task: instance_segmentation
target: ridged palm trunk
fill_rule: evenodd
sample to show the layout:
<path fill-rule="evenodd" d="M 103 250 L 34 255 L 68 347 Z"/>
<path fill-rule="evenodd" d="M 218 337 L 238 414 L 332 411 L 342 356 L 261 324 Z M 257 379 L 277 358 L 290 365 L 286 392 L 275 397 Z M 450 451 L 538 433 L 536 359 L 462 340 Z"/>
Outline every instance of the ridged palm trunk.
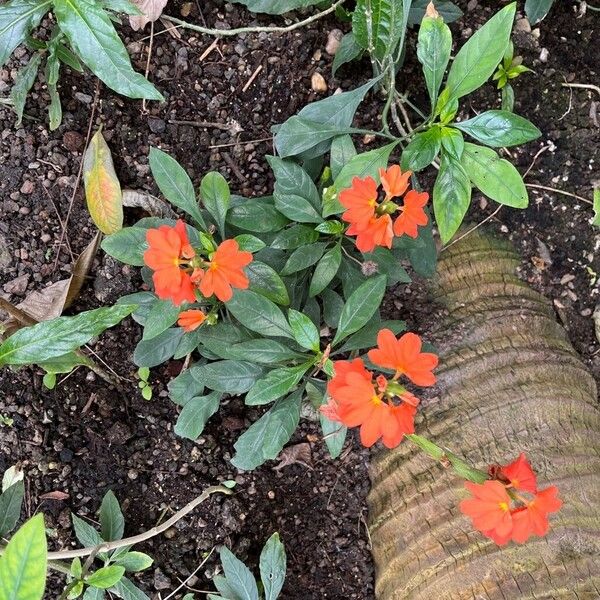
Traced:
<path fill-rule="evenodd" d="M 459 500 L 467 496 L 461 479 L 420 452 L 408 440 L 392 451 L 384 451 L 375 459 L 371 469 L 372 489 L 369 497 L 371 538 L 376 569 L 376 599 L 473 599 L 570 598 L 584 600 L 600 598 L 600 413 L 595 382 L 574 351 L 563 328 L 556 322 L 551 303 L 515 276 L 519 259 L 510 247 L 474 233 L 443 252 L 434 294 L 444 308 L 431 316 L 441 321 L 435 336 L 441 355 L 436 394 L 421 406 L 422 419 L 416 431 L 481 467 L 514 459 L 522 450 L 530 457 L 542 488 L 549 482 L 558 486 L 565 506 L 551 518 L 551 533 L 545 538 L 532 538 L 527 544 L 499 547 L 476 531 L 458 509 Z"/>

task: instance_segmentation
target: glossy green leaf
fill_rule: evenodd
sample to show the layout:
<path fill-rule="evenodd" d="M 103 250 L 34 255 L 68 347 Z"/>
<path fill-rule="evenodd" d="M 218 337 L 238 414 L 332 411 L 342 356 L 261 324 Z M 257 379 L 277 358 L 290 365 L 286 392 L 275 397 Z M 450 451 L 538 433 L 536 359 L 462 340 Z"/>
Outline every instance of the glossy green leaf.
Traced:
<path fill-rule="evenodd" d="M 323 318 L 327 326 L 331 328 L 337 327 L 344 303 L 342 297 L 336 292 L 326 287 L 321 294 L 323 305 Z"/>
<path fill-rule="evenodd" d="M 319 234 L 313 227 L 308 225 L 298 224 L 282 230 L 273 240 L 269 247 L 276 249 L 293 249 L 316 242 L 319 238 Z"/>
<path fill-rule="evenodd" d="M 121 579 L 125 572 L 125 568 L 119 565 L 108 565 L 110 566 L 103 567 L 94 572 L 86 578 L 86 582 L 91 586 L 103 589 L 107 589 L 113 586 Z"/>
<path fill-rule="evenodd" d="M 124 532 L 124 518 L 118 500 L 110 489 L 103 498 L 99 511 L 99 515 L 101 527 L 101 537 L 106 541 L 120 540 L 123 536 Z"/>
<path fill-rule="evenodd" d="M 130 551 L 120 557 L 115 561 L 117 565 L 124 567 L 126 572 L 140 572 L 150 567 L 154 563 L 153 558 L 144 553 L 136 551 Z"/>
<path fill-rule="evenodd" d="M 173 356 L 184 334 L 184 329 L 177 327 L 168 329 L 149 340 L 141 340 L 137 345 L 134 351 L 133 358 L 134 364 L 140 367 L 154 367 L 161 364 Z"/>
<path fill-rule="evenodd" d="M 205 396 L 195 396 L 188 401 L 179 415 L 174 428 L 174 433 L 179 436 L 187 439 L 196 440 L 201 434 L 209 418 L 218 411 L 222 394 L 221 392 L 213 392 Z"/>
<path fill-rule="evenodd" d="M 228 183 L 220 173 L 216 172 L 209 172 L 203 177 L 200 187 L 200 194 L 205 207 L 215 221 L 223 238 L 225 237 L 225 224 L 226 216 L 230 206 L 231 196 Z"/>
<path fill-rule="evenodd" d="M 147 229 L 139 227 L 128 227 L 104 238 L 101 244 L 102 249 L 108 254 L 123 263 L 135 266 L 144 266 L 143 254 L 148 248 L 146 237 Z"/>
<path fill-rule="evenodd" d="M 150 147 L 149 164 L 154 178 L 162 194 L 174 205 L 190 215 L 203 230 L 207 229 L 198 204 L 193 184 L 183 167 L 173 158 L 158 148 Z"/>
<path fill-rule="evenodd" d="M 532 25 L 537 23 L 544 19 L 554 4 L 554 0 L 526 0 L 525 5 L 525 11 L 528 19 Z"/>
<path fill-rule="evenodd" d="M 441 136 L 439 127 L 434 127 L 424 132 L 416 134 L 410 142 L 404 149 L 402 155 L 401 163 L 403 170 L 410 170 L 417 172 L 430 165 L 437 156 L 441 146 Z"/>
<path fill-rule="evenodd" d="M 107 329 L 114 326 L 135 310 L 136 305 L 116 305 L 83 312 L 75 316 L 60 317 L 20 329 L 0 345 L 0 365 L 23 365 L 40 363 L 68 353 L 78 348 Z"/>
<path fill-rule="evenodd" d="M 422 65 L 432 110 L 435 108 L 439 91 L 450 57 L 452 45 L 452 35 L 442 16 L 432 17 L 425 16 L 421 22 L 418 35 L 417 56 L 419 61 Z"/>
<path fill-rule="evenodd" d="M 299 345 L 308 350 L 318 351 L 320 347 L 320 339 L 319 330 L 308 316 L 293 309 L 289 309 L 288 313 L 288 317 L 294 338 Z"/>
<path fill-rule="evenodd" d="M 514 91 L 513 87 L 509 84 L 508 84 L 502 88 L 501 99 L 501 107 L 503 111 L 512 112 L 514 108 Z"/>
<path fill-rule="evenodd" d="M 386 278 L 383 274 L 369 279 L 362 284 L 351 294 L 342 311 L 335 336 L 332 345 L 335 345 L 348 336 L 365 326 L 378 309 L 381 303 L 386 287 Z"/>
<path fill-rule="evenodd" d="M 483 194 L 500 203 L 515 208 L 525 208 L 528 204 L 528 193 L 522 178 L 516 168 L 508 161 L 499 157 L 495 150 L 474 144 L 466 143 L 461 162 L 471 181 Z"/>
<path fill-rule="evenodd" d="M 234 226 L 244 230 L 260 233 L 280 231 L 289 222 L 287 218 L 275 208 L 272 198 L 264 198 L 260 199 L 243 199 L 237 204 L 230 209 L 227 215 L 227 222 Z"/>
<path fill-rule="evenodd" d="M 268 460 L 276 458 L 285 445 L 290 439 L 299 423 L 302 394 L 301 388 L 287 397 L 279 400 L 236 441 L 235 445 L 236 453 L 231 462 L 237 469 L 252 470 Z"/>
<path fill-rule="evenodd" d="M 334 77 L 341 66 L 358 58 L 362 55 L 363 49 L 357 41 L 353 32 L 349 32 L 343 36 L 334 58 L 332 66 L 332 74 Z"/>
<path fill-rule="evenodd" d="M 335 181 L 342 169 L 357 153 L 354 144 L 350 135 L 342 135 L 335 138 L 332 142 L 330 153 L 330 165 L 332 177 Z"/>
<path fill-rule="evenodd" d="M 493 147 L 504 147 L 522 144 L 534 140 L 541 136 L 541 131 L 526 119 L 511 112 L 500 110 L 489 110 L 465 121 L 455 123 L 452 125 L 485 145 Z"/>
<path fill-rule="evenodd" d="M 176 323 L 181 309 L 173 304 L 170 300 L 163 300 L 157 299 L 154 303 L 147 316 L 145 323 L 142 340 L 149 340 L 157 336 Z"/>
<path fill-rule="evenodd" d="M 449 90 L 449 100 L 459 98 L 477 89 L 489 79 L 502 59 L 509 42 L 516 9 L 516 2 L 512 2 L 497 13 L 490 19 L 477 31 L 469 39 L 458 52 L 450 68 L 447 81 L 447 86 Z"/>
<path fill-rule="evenodd" d="M 443 127 L 441 130 L 441 145 L 444 151 L 450 156 L 456 160 L 460 160 L 464 149 L 464 140 L 462 134 L 458 130 L 448 127 Z"/>
<path fill-rule="evenodd" d="M 262 405 L 270 403 L 282 397 L 292 391 L 300 381 L 311 364 L 305 364 L 295 367 L 284 367 L 270 371 L 263 377 L 257 381 L 248 392 L 245 398 L 246 405 Z"/>
<path fill-rule="evenodd" d="M 20 127 L 22 120 L 27 95 L 31 89 L 37 77 L 38 72 L 42 57 L 41 53 L 35 53 L 28 62 L 26 66 L 22 67 L 18 72 L 16 80 L 10 92 L 10 97 L 12 100 L 14 109 L 17 115 L 17 120 L 14 127 Z M 0 7 L 1 12 L 3 7 Z"/>
<path fill-rule="evenodd" d="M 69 49 L 61 43 L 56 43 L 55 49 L 56 57 L 63 63 L 75 70 L 82 73 L 84 69 L 76 55 Z"/>
<path fill-rule="evenodd" d="M 443 154 L 438 174 L 433 189 L 433 205 L 435 216 L 441 239 L 445 243 L 449 241 L 459 228 L 470 205 L 471 199 L 471 183 L 467 174 L 461 163 L 447 155 Z"/>
<path fill-rule="evenodd" d="M 227 583 L 230 588 L 236 595 L 236 599 L 243 600 L 259 600 L 259 594 L 255 579 L 248 567 L 233 554 L 227 547 L 223 546 L 220 551 L 220 557 L 223 570 Z"/>
<path fill-rule="evenodd" d="M 399 42 L 404 24 L 403 2 L 399 0 L 357 0 L 355 9 L 352 18 L 352 29 L 357 43 L 371 55 L 382 62 L 387 57 L 394 53 Z"/>
<path fill-rule="evenodd" d="M 289 294 L 285 285 L 281 278 L 273 268 L 266 264 L 259 261 L 254 261 L 244 268 L 250 282 L 249 289 L 259 294 L 280 305 L 287 306 L 290 302 Z"/>
<path fill-rule="evenodd" d="M 358 154 L 351 159 L 341 170 L 334 183 L 334 187 L 338 192 L 351 186 L 353 177 L 363 178 L 369 175 L 379 181 L 378 169 L 387 167 L 390 155 L 393 150 L 397 146 L 398 142 L 391 143 L 370 151 Z"/>
<path fill-rule="evenodd" d="M 86 65 L 109 87 L 118 93 L 131 98 L 143 98 L 151 100 L 165 100 L 158 91 L 145 77 L 133 70 L 129 56 L 108 15 L 99 4 L 85 0 L 53 0 L 53 11 L 61 30 L 67 37 L 71 46 Z"/>
<path fill-rule="evenodd" d="M 281 337 L 286 337 L 293 338 L 291 329 L 281 309 L 267 298 L 255 292 L 248 290 L 237 290 L 232 298 L 225 306 L 237 320 L 243 325 L 249 329 L 257 332 L 264 336 Z"/>
<path fill-rule="evenodd" d="M 459 19 L 463 14 L 460 8 L 450 1 L 444 0 L 438 1 L 435 2 L 435 8 L 446 23 L 450 23 Z M 410 8 L 409 15 L 408 24 L 412 26 L 420 24 L 425 15 L 426 9 L 430 1 L 431 0 L 413 0 Z"/>
<path fill-rule="evenodd" d="M 327 245 L 325 242 L 318 242 L 301 247 L 294 250 L 286 262 L 281 272 L 281 276 L 286 276 L 303 270 L 315 264 L 322 257 Z"/>
<path fill-rule="evenodd" d="M 194 374 L 197 379 L 203 382 L 206 387 L 215 391 L 235 395 L 246 393 L 263 374 L 264 371 L 262 367 L 251 362 L 245 361 L 222 360 L 213 362 L 197 367 Z"/>
<path fill-rule="evenodd" d="M 39 24 L 42 18 L 50 9 L 52 5 L 52 0 L 12 0 L 0 5 L 0 68 L 4 65 L 12 53 L 19 45 L 25 41 L 27 36 L 31 30 Z"/>
<path fill-rule="evenodd" d="M 257 252 L 266 247 L 265 243 L 257 237 L 250 234 L 241 234 L 234 238 L 237 242 L 241 251 L 246 251 L 254 253 Z"/>
<path fill-rule="evenodd" d="M 0 496 L 0 538 L 5 537 L 15 528 L 19 519 L 25 490 L 23 481 L 19 480 L 14 483 L 5 489 Z"/>
<path fill-rule="evenodd" d="M 41 600 L 43 596 L 46 582 L 47 556 L 47 547 L 43 514 L 38 514 L 28 521 L 14 534 L 0 557 L 0 600 Z"/>
<path fill-rule="evenodd" d="M 341 263 L 342 257 L 340 245 L 338 244 L 326 252 L 316 265 L 309 287 L 309 296 L 313 297 L 321 293 L 330 283 L 338 272 Z"/>
<path fill-rule="evenodd" d="M 264 590 L 265 600 L 276 600 L 281 592 L 285 580 L 286 570 L 286 555 L 284 546 L 279 537 L 279 533 L 274 533 L 267 541 L 261 552 L 259 563 L 261 579 Z"/>
<path fill-rule="evenodd" d="M 271 365 L 278 362 L 285 362 L 291 360 L 300 360 L 308 358 L 277 341 L 269 339 L 255 339 L 231 345 L 229 354 L 231 358 L 239 360 L 249 360 L 261 364 Z"/>

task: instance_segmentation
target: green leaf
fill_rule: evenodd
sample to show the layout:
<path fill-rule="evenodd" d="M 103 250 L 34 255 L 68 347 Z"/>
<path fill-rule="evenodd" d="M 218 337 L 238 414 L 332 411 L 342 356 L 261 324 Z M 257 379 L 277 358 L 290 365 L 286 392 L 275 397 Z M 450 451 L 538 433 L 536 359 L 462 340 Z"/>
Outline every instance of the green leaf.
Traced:
<path fill-rule="evenodd" d="M 319 237 L 319 233 L 313 227 L 306 225 L 298 224 L 282 230 L 273 240 L 269 247 L 276 249 L 294 249 L 304 245 L 311 244 L 317 241 Z"/>
<path fill-rule="evenodd" d="M 435 1 L 435 8 L 446 23 L 450 23 L 459 19 L 463 14 L 460 8 L 451 2 L 445 0 Z M 413 0 L 410 8 L 409 15 L 408 24 L 412 26 L 420 24 L 425 16 L 426 8 L 430 1 L 431 0 Z"/>
<path fill-rule="evenodd" d="M 62 108 L 59 93 L 55 84 L 48 84 L 48 90 L 50 97 L 50 103 L 48 107 L 49 121 L 49 127 L 51 131 L 56 130 L 62 122 Z"/>
<path fill-rule="evenodd" d="M 154 367 L 161 364 L 173 356 L 182 339 L 184 331 L 181 327 L 167 329 L 150 340 L 141 340 L 137 345 L 134 351 L 133 358 L 133 363 L 139 367 Z"/>
<path fill-rule="evenodd" d="M 268 460 L 276 458 L 284 446 L 288 442 L 299 423 L 302 394 L 301 388 L 286 398 L 278 400 L 269 411 L 264 414 L 259 420 L 252 424 L 248 430 L 239 438 L 235 444 L 236 453 L 231 462 L 237 469 L 252 470 Z"/>
<path fill-rule="evenodd" d="M 342 258 L 340 245 L 338 244 L 326 252 L 318 263 L 314 271 L 309 288 L 309 296 L 313 297 L 321 293 L 330 283 L 338 272 Z"/>
<path fill-rule="evenodd" d="M 274 340 L 266 339 L 257 339 L 241 342 L 230 347 L 229 354 L 231 358 L 239 360 L 250 360 L 257 363 L 271 365 L 278 362 L 282 362 L 290 360 L 299 360 L 306 359 L 306 356 L 292 350 L 283 344 Z"/>
<path fill-rule="evenodd" d="M 415 134 L 413 138 L 403 151 L 401 163 L 403 170 L 411 170 L 417 172 L 430 165 L 437 156 L 441 146 L 441 136 L 439 127 L 433 127 L 424 132 Z"/>
<path fill-rule="evenodd" d="M 522 178 L 516 168 L 508 161 L 500 158 L 494 150 L 466 142 L 461 162 L 471 181 L 483 194 L 500 203 L 515 208 L 526 208 L 528 204 L 528 193 Z"/>
<path fill-rule="evenodd" d="M 356 155 L 342 168 L 334 183 L 334 187 L 338 192 L 351 186 L 353 177 L 365 178 L 363 177 L 370 176 L 379 181 L 379 177 L 378 172 L 380 168 L 386 168 L 389 160 L 390 155 L 399 142 L 396 141 L 376 149 Z"/>
<path fill-rule="evenodd" d="M 99 515 L 101 527 L 101 537 L 106 541 L 120 540 L 123 536 L 124 530 L 124 518 L 118 500 L 110 489 L 105 495 L 102 501 L 99 511 Z"/>
<path fill-rule="evenodd" d="M 421 23 L 418 35 L 417 56 L 419 61 L 422 65 L 431 104 L 432 112 L 436 106 L 438 94 L 450 57 L 452 45 L 452 36 L 449 28 L 441 16 L 434 18 L 425 16 Z"/>
<path fill-rule="evenodd" d="M 328 327 L 333 328 L 337 327 L 337 326 L 344 304 L 342 297 L 336 292 L 326 287 L 321 294 L 323 305 L 323 318 Z"/>
<path fill-rule="evenodd" d="M 532 25 L 533 25 L 544 19 L 550 10 L 555 0 L 526 0 L 525 5 L 525 11 L 528 19 Z"/>
<path fill-rule="evenodd" d="M 447 86 L 449 90 L 449 100 L 456 99 L 466 95 L 483 85 L 490 77 L 502 59 L 509 42 L 516 9 L 516 2 L 512 2 L 497 13 L 478 30 L 471 37 L 458 52 L 451 66 L 447 81 Z"/>
<path fill-rule="evenodd" d="M 591 224 L 597 227 L 600 227 L 600 187 L 595 187 L 593 193 L 593 206 L 594 216 L 591 222 Z"/>
<path fill-rule="evenodd" d="M 254 261 L 244 268 L 250 282 L 249 289 L 260 294 L 275 303 L 285 306 L 289 305 L 290 301 L 289 295 L 284 283 L 281 278 L 273 268 L 266 264 L 259 261 Z"/>
<path fill-rule="evenodd" d="M 154 338 L 172 326 L 178 319 L 180 308 L 174 305 L 172 301 L 158 299 L 153 304 L 146 318 L 143 333 L 143 340 L 149 340 Z"/>
<path fill-rule="evenodd" d="M 118 565 L 110 565 L 99 569 L 86 578 L 86 582 L 91 586 L 103 589 L 107 589 L 113 586 L 121 579 L 125 572 L 125 568 Z"/>
<path fill-rule="evenodd" d="M 386 248 L 382 247 L 377 247 L 372 252 L 362 254 L 365 260 L 373 261 L 377 266 L 377 272 L 387 276 L 387 288 L 400 283 L 410 283 L 411 279 L 405 269 L 400 265 L 397 257 L 393 252 Z"/>
<path fill-rule="evenodd" d="M 162 94 L 144 77 L 133 70 L 127 50 L 121 41 L 108 15 L 98 4 L 84 0 L 54 0 L 54 13 L 61 31 L 66 35 L 71 46 L 86 65 L 109 87 L 118 93 L 131 98 L 144 98 L 150 100 L 164 100 Z"/>
<path fill-rule="evenodd" d="M 262 13 L 278 15 L 316 4 L 319 0 L 233 0 L 237 3 L 245 5 L 251 12 L 258 13 Z"/>
<path fill-rule="evenodd" d="M 246 405 L 263 405 L 272 402 L 285 395 L 294 389 L 310 366 L 310 364 L 305 364 L 295 367 L 287 367 L 271 370 L 265 376 L 257 381 L 248 392 L 245 399 Z"/>
<path fill-rule="evenodd" d="M 9 542 L 0 558 L 0 600 L 41 600 L 43 596 L 46 582 L 47 556 L 47 547 L 43 514 L 38 514 L 25 523 L 14 535 Z"/>
<path fill-rule="evenodd" d="M 322 257 L 327 245 L 325 242 L 318 242 L 310 245 L 303 246 L 294 250 L 281 271 L 281 276 L 286 276 L 303 270 L 315 264 Z"/>
<path fill-rule="evenodd" d="M 479 114 L 471 119 L 453 124 L 454 126 L 483 144 L 493 147 L 504 147 L 522 144 L 534 140 L 541 136 L 541 131 L 526 119 L 511 112 L 500 110 L 490 110 Z"/>
<path fill-rule="evenodd" d="M 338 344 L 341 340 L 365 326 L 378 309 L 381 303 L 386 287 L 386 278 L 383 274 L 369 279 L 362 284 L 351 294 L 342 311 L 335 336 L 332 345 Z"/>
<path fill-rule="evenodd" d="M 264 589 L 265 600 L 276 600 L 280 593 L 284 583 L 286 572 L 286 557 L 284 545 L 281 542 L 278 533 L 274 533 L 268 540 L 262 550 L 260 556 L 259 564 L 262 584 Z"/>
<path fill-rule="evenodd" d="M 4 537 L 14 529 L 19 519 L 25 490 L 23 481 L 19 480 L 8 487 L 0 496 L 0 538 Z"/>
<path fill-rule="evenodd" d="M 334 354 L 338 354 L 366 348 L 372 348 L 376 346 L 377 342 L 377 335 L 381 329 L 390 329 L 396 335 L 406 330 L 406 325 L 405 321 L 399 320 L 389 320 L 381 321 L 374 319 L 366 325 L 348 339 Z"/>
<path fill-rule="evenodd" d="M 94 547 L 103 543 L 104 541 L 96 529 L 82 519 L 73 514 L 72 515 L 73 526 L 77 540 L 85 547 Z"/>
<path fill-rule="evenodd" d="M 336 179 L 343 168 L 357 153 L 354 144 L 350 135 L 342 135 L 335 138 L 332 142 L 330 153 L 330 164 L 332 176 L 334 180 Z"/>
<path fill-rule="evenodd" d="M 360 87 L 350 91 L 337 94 L 307 105 L 299 112 L 297 116 L 307 120 L 320 123 L 328 127 L 336 127 L 342 130 L 350 127 L 357 109 L 367 93 L 380 78 L 375 78 Z M 286 146 L 280 142 L 281 139 L 290 140 L 287 121 L 280 126 L 274 139 L 275 146 L 281 157 L 291 156 Z M 324 154 L 329 150 L 330 142 L 316 143 L 312 150 L 316 155 Z"/>
<path fill-rule="evenodd" d="M 223 546 L 220 551 L 220 558 L 226 580 L 228 585 L 240 600 L 259 600 L 259 595 L 255 579 L 250 570 L 227 548 Z"/>
<path fill-rule="evenodd" d="M 169 396 L 172 401 L 178 405 L 183 406 L 193 398 L 202 394 L 204 390 L 204 383 L 193 376 L 194 372 L 199 366 L 194 366 L 182 372 L 168 383 Z"/>
<path fill-rule="evenodd" d="M 40 363 L 68 353 L 78 348 L 107 329 L 114 326 L 135 310 L 136 305 L 116 305 L 83 312 L 75 316 L 60 317 L 20 329 L 0 345 L 0 365 L 24 365 Z"/>
<path fill-rule="evenodd" d="M 263 374 L 263 368 L 251 362 L 244 361 L 222 360 L 197 367 L 194 373 L 194 377 L 203 382 L 206 387 L 216 391 L 236 395 L 246 393 Z"/>
<path fill-rule="evenodd" d="M 445 243 L 449 241 L 459 228 L 470 205 L 471 199 L 471 183 L 467 174 L 461 163 L 443 153 L 438 174 L 433 189 L 433 205 L 435 216 L 441 239 Z"/>
<path fill-rule="evenodd" d="M 51 0 L 12 0 L 5 3 L 0 6 L 0 68 L 4 65 L 12 53 L 19 45 L 25 41 L 27 36 L 32 29 L 38 26 L 42 18 L 50 9 L 52 4 Z"/>
<path fill-rule="evenodd" d="M 125 571 L 130 572 L 140 572 L 150 567 L 154 563 L 153 558 L 144 553 L 136 551 L 130 551 L 125 554 L 116 560 L 116 564 L 125 568 Z"/>
<path fill-rule="evenodd" d="M 293 335 L 296 342 L 305 349 L 317 352 L 320 347 L 320 338 L 318 329 L 308 316 L 293 309 L 289 309 L 288 314 L 288 319 L 290 323 Z"/>
<path fill-rule="evenodd" d="M 205 396 L 196 396 L 187 401 L 178 417 L 174 430 L 175 434 L 184 438 L 195 440 L 200 436 L 209 418 L 216 413 L 220 406 L 221 392 L 213 392 Z"/>
<path fill-rule="evenodd" d="M 128 579 L 123 576 L 120 581 L 115 584 L 109 591 L 124 600 L 151 600 L 148 596 Z"/>
<path fill-rule="evenodd" d="M 228 184 L 224 177 L 219 172 L 209 172 L 203 177 L 200 187 L 200 194 L 205 207 L 214 219 L 219 229 L 221 236 L 225 238 L 225 224 L 226 216 L 230 206 L 231 196 Z"/>
<path fill-rule="evenodd" d="M 276 209 L 273 204 L 272 198 L 267 197 L 260 199 L 243 199 L 237 204 L 231 208 L 227 215 L 227 220 L 230 224 L 243 230 L 261 233 L 276 231 L 280 230 L 289 222 L 287 218 Z"/>
<path fill-rule="evenodd" d="M 56 43 L 55 49 L 56 57 L 63 63 L 75 70 L 79 72 L 83 72 L 83 67 L 80 62 L 76 55 L 64 45 L 60 43 Z"/>
<path fill-rule="evenodd" d="M 237 242 L 241 251 L 246 251 L 254 253 L 257 252 L 266 247 L 265 243 L 257 237 L 250 234 L 241 234 L 234 238 Z"/>
<path fill-rule="evenodd" d="M 403 2 L 396 0 L 357 0 L 352 19 L 352 29 L 357 43 L 363 48 L 368 51 L 370 55 L 382 62 L 394 53 L 403 32 L 404 22 L 404 17 L 408 18 L 408 15 L 404 15 Z"/>
<path fill-rule="evenodd" d="M 458 130 L 448 127 L 443 127 L 441 130 L 441 143 L 442 147 L 447 154 L 456 160 L 460 160 L 464 149 L 464 140 L 462 134 Z"/>
<path fill-rule="evenodd" d="M 139 227 L 128 227 L 104 238 L 101 244 L 102 249 L 109 255 L 123 263 L 135 266 L 144 266 L 144 261 L 143 257 L 144 253 L 148 248 L 146 237 L 147 229 Z"/>
<path fill-rule="evenodd" d="M 21 125 L 27 95 L 32 87 L 37 77 L 38 72 L 42 57 L 41 53 L 35 53 L 29 61 L 26 66 L 21 68 L 18 72 L 16 80 L 10 92 L 10 97 L 13 102 L 13 107 L 18 117 L 14 127 L 20 127 Z"/>
<path fill-rule="evenodd" d="M 339 68 L 343 65 L 354 60 L 362 55 L 363 49 L 356 40 L 354 33 L 350 32 L 343 36 L 334 58 L 332 66 L 332 75 L 335 76 Z"/>
<path fill-rule="evenodd" d="M 196 199 L 193 183 L 181 165 L 173 158 L 158 148 L 150 147 L 149 162 L 152 174 L 162 194 L 175 206 L 190 215 L 203 230 L 207 229 Z"/>
<path fill-rule="evenodd" d="M 233 316 L 244 326 L 251 330 L 259 333 L 264 336 L 283 337 L 293 338 L 293 335 L 285 317 L 280 309 L 271 301 L 265 297 L 255 292 L 248 290 L 237 290 L 232 298 L 225 306 Z"/>

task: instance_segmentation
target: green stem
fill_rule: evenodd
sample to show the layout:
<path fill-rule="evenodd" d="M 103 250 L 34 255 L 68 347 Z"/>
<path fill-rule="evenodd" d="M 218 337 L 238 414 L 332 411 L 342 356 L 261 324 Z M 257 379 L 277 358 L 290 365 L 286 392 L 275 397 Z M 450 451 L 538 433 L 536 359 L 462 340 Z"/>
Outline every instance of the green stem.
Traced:
<path fill-rule="evenodd" d="M 395 86 L 395 76 L 393 64 L 387 70 L 389 74 L 387 84 L 387 98 L 382 113 L 382 122 L 383 130 L 386 134 L 390 133 L 389 129 L 388 116 L 392 102 L 394 102 L 396 93 Z"/>

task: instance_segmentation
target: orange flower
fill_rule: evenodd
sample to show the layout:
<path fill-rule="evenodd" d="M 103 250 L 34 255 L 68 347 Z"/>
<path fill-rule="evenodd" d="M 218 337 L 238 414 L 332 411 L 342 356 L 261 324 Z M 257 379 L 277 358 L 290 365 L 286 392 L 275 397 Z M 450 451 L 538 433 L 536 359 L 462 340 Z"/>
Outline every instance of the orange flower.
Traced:
<path fill-rule="evenodd" d="M 350 188 L 345 189 L 339 193 L 339 202 L 347 209 L 342 216 L 343 220 L 351 224 L 357 232 L 368 227 L 371 220 L 375 215 L 375 209 L 377 205 L 378 188 L 377 184 L 373 178 L 367 177 L 363 179 L 354 177 Z"/>
<path fill-rule="evenodd" d="M 362 252 L 371 252 L 377 246 L 384 246 L 388 248 L 392 248 L 393 234 L 392 221 L 390 215 L 386 215 L 371 218 L 366 227 L 358 231 L 356 224 L 352 224 L 346 232 L 350 235 L 357 235 L 356 244 L 357 248 Z"/>
<path fill-rule="evenodd" d="M 384 368 L 395 370 L 395 380 L 401 375 L 405 375 L 415 384 L 421 386 L 429 386 L 434 385 L 436 379 L 432 372 L 438 363 L 438 357 L 434 354 L 421 352 L 422 343 L 420 337 L 413 333 L 406 333 L 397 339 L 391 330 L 383 329 L 378 334 L 377 338 L 378 348 L 368 351 L 369 359 L 375 364 Z"/>
<path fill-rule="evenodd" d="M 428 218 L 423 208 L 427 203 L 429 198 L 429 194 L 425 192 L 419 193 L 414 190 L 410 190 L 404 198 L 404 205 L 399 207 L 400 215 L 395 219 L 393 230 L 395 235 L 398 236 L 405 234 L 412 238 L 416 238 L 418 234 L 418 226 L 423 226 L 428 224 Z"/>
<path fill-rule="evenodd" d="M 193 258 L 195 253 L 189 242 L 184 222 L 179 219 L 174 227 L 163 225 L 156 229 L 148 229 L 146 237 L 149 247 L 144 254 L 144 263 L 153 270 L 153 280 L 157 296 L 162 299 L 169 299 L 177 306 L 184 302 L 194 302 L 196 298 L 190 276 L 181 267 L 189 264 L 189 259 Z"/>
<path fill-rule="evenodd" d="M 513 511 L 513 528 L 511 536 L 512 540 L 518 543 L 524 543 L 532 535 L 543 536 L 547 534 L 549 527 L 548 515 L 558 511 L 562 505 L 562 501 L 557 497 L 558 493 L 558 489 L 554 486 L 550 486 L 536 494 L 534 498 L 523 507 L 518 508 Z"/>
<path fill-rule="evenodd" d="M 461 511 L 471 518 L 474 527 L 501 545 L 509 541 L 513 526 L 512 515 L 510 509 L 511 499 L 503 485 L 498 481 L 487 480 L 482 485 L 470 482 L 465 482 L 465 486 L 471 493 L 473 497 L 462 501 L 459 506 Z"/>
<path fill-rule="evenodd" d="M 194 309 L 189 309 L 191 310 L 184 311 L 180 313 L 177 322 L 179 326 L 183 328 L 186 332 L 190 332 L 194 331 L 201 326 L 206 319 L 206 314 L 202 310 Z"/>
<path fill-rule="evenodd" d="M 395 197 L 399 197 L 406 192 L 408 186 L 408 182 L 412 172 L 408 171 L 403 173 L 399 165 L 392 165 L 387 170 L 380 168 L 379 170 L 379 174 L 382 186 L 386 194 L 386 199 L 391 199 Z"/>
<path fill-rule="evenodd" d="M 206 298 L 215 294 L 218 299 L 224 302 L 230 300 L 233 294 L 232 287 L 245 290 L 249 285 L 249 281 L 243 270 L 252 260 L 252 253 L 240 250 L 237 241 L 230 239 L 222 242 L 212 255 L 206 271 L 198 270 L 194 271 L 193 277 L 194 281 L 199 281 L 199 290 Z"/>
<path fill-rule="evenodd" d="M 370 447 L 381 438 L 386 447 L 393 448 L 401 442 L 405 434 L 414 433 L 414 417 L 416 409 L 412 402 L 416 398 L 411 395 L 411 403 L 403 402 L 398 405 L 393 404 L 392 399 L 394 395 L 388 391 L 388 383 L 384 376 L 378 376 L 373 383 L 373 373 L 366 369 L 362 360 L 358 358 L 351 361 L 334 361 L 335 374 L 328 384 L 329 403 L 321 407 L 321 411 L 327 418 L 338 421 L 349 427 L 360 426 L 360 436 L 363 446 Z"/>
<path fill-rule="evenodd" d="M 536 476 L 531 467 L 524 453 L 521 453 L 517 459 L 511 463 L 500 468 L 500 472 L 510 483 L 513 488 L 519 490 L 523 490 L 535 494 L 537 491 L 537 483 Z"/>

